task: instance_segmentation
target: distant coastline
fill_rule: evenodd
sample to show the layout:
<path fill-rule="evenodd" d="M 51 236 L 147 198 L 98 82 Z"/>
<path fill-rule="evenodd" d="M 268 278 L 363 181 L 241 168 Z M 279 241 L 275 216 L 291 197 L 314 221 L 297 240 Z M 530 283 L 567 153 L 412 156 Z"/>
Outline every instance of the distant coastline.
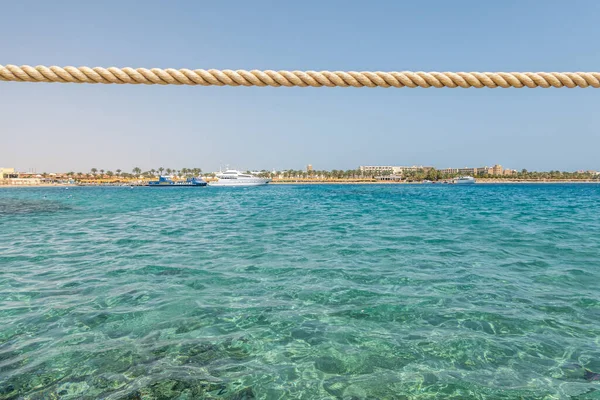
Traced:
<path fill-rule="evenodd" d="M 383 166 L 363 165 L 356 169 L 342 170 L 315 170 L 309 163 L 304 170 L 292 170 L 270 171 L 264 170 L 243 172 L 257 178 L 271 180 L 271 184 L 279 185 L 290 184 L 418 184 L 422 183 L 433 184 L 451 183 L 459 177 L 474 177 L 477 184 L 553 183 L 589 183 L 600 182 L 600 171 L 590 170 L 580 170 L 571 172 L 554 170 L 548 171 L 535 171 L 507 169 L 498 164 L 491 167 L 474 167 L 437 169 L 429 166 Z M 80 172 L 52 173 L 18 172 L 13 168 L 0 168 L 0 186 L 11 185 L 19 187 L 26 186 L 46 187 L 59 186 L 143 186 L 164 176 L 175 182 L 183 182 L 198 176 L 209 182 L 217 180 L 219 173 L 203 172 L 201 168 L 184 168 L 176 169 L 159 167 L 144 171 L 138 167 L 134 167 L 129 173 L 117 168 L 115 171 L 93 168 L 87 173 Z"/>
<path fill-rule="evenodd" d="M 274 185 L 420 185 L 424 182 L 392 181 L 364 180 L 344 180 L 340 179 L 336 180 L 305 180 L 299 179 L 295 180 L 287 179 L 274 180 L 269 184 Z M 145 182 L 134 182 L 128 183 L 118 182 L 116 183 L 81 184 L 75 183 L 51 183 L 29 184 L 21 184 L 17 185 L 0 183 L 0 188 L 44 188 L 77 187 L 109 187 L 132 186 L 145 186 Z M 591 183 L 600 184 L 600 180 L 580 180 L 566 179 L 562 180 L 558 179 L 537 180 L 515 179 L 494 179 L 478 178 L 475 184 L 593 184 Z M 443 182 L 435 182 L 434 185 L 443 185 Z"/>
<path fill-rule="evenodd" d="M 420 185 L 424 182 L 390 181 L 370 181 L 366 182 L 356 181 L 272 181 L 271 184 L 278 185 L 316 185 L 331 184 L 350 185 L 354 184 L 389 185 Z M 559 184 L 563 183 L 576 184 L 583 184 L 600 183 L 600 180 L 493 180 L 477 179 L 476 184 Z M 435 185 L 442 185 L 442 182 L 436 182 Z"/>

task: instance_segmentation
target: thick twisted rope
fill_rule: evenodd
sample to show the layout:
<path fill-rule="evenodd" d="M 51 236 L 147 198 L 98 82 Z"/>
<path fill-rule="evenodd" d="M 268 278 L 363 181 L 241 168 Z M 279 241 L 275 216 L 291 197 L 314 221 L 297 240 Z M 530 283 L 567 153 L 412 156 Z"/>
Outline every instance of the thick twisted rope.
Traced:
<path fill-rule="evenodd" d="M 288 71 L 230 70 L 149 69 L 85 67 L 30 66 L 0 65 L 0 81 L 122 84 L 227 86 L 316 87 L 411 87 L 484 88 L 511 87 L 518 88 L 583 87 L 600 88 L 600 72 L 536 72 L 495 72 L 414 72 L 406 71 L 400 72 Z"/>

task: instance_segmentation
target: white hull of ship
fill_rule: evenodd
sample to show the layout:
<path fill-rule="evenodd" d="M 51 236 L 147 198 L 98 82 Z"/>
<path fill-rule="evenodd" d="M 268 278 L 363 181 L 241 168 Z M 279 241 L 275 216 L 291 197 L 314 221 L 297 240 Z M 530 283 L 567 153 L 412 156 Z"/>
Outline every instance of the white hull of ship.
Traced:
<path fill-rule="evenodd" d="M 453 182 L 455 184 L 463 185 L 474 184 L 476 183 L 476 180 L 472 177 L 458 177 L 460 178 L 456 178 Z"/>
<path fill-rule="evenodd" d="M 220 187 L 241 187 L 262 186 L 266 185 L 271 181 L 267 179 L 252 181 L 245 181 L 242 179 L 226 180 L 225 182 L 219 181 L 209 183 L 209 186 Z"/>

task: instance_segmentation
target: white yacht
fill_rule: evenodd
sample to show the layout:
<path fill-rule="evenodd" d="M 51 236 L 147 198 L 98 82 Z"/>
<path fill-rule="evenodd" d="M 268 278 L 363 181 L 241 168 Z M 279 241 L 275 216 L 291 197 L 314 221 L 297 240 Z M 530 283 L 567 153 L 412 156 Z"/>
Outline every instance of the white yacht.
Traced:
<path fill-rule="evenodd" d="M 458 184 L 475 184 L 476 182 L 475 178 L 470 176 L 463 176 L 461 177 L 455 178 L 453 181 L 453 183 Z"/>
<path fill-rule="evenodd" d="M 268 184 L 272 180 L 268 178 L 260 178 L 250 174 L 241 173 L 240 171 L 227 169 L 225 172 L 220 172 L 216 174 L 218 181 L 209 183 L 210 186 L 259 186 Z"/>

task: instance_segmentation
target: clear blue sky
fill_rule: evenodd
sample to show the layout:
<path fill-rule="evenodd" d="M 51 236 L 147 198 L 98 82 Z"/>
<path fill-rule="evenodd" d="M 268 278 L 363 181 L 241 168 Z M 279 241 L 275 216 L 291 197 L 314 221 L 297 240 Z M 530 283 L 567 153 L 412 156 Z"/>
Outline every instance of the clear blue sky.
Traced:
<path fill-rule="evenodd" d="M 600 89 L 472 89 L 234 88 L 0 83 L 0 165 L 40 171 L 88 171 L 93 167 L 107 169 L 199 167 L 214 171 L 222 163 L 245 169 L 299 169 L 310 163 L 317 169 L 350 169 L 362 164 L 433 165 L 440 168 L 499 164 L 516 169 L 543 170 L 600 169 Z M 0 16 L 3 38 L 0 44 L 0 64 L 247 69 L 486 71 L 599 71 L 600 1 L 584 1 L 439 1 L 417 2 L 386 1 L 216 2 L 49 1 L 4 2 Z"/>

